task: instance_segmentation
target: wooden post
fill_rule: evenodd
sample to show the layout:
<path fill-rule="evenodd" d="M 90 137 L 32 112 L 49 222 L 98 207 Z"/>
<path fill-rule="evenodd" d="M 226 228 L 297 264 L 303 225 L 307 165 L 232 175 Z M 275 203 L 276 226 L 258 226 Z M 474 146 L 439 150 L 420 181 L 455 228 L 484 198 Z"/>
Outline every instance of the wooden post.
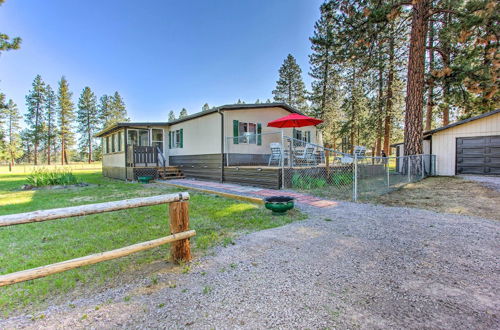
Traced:
<path fill-rule="evenodd" d="M 330 178 L 330 166 L 329 168 L 330 162 L 330 150 L 328 149 L 330 146 L 331 145 L 327 145 L 327 148 L 325 150 L 325 160 L 326 168 L 327 180 L 331 179 Z"/>
<path fill-rule="evenodd" d="M 181 201 L 179 202 L 173 202 L 169 204 L 170 228 L 171 234 L 174 234 L 182 232 L 187 231 L 189 227 L 189 216 L 188 209 L 189 203 L 185 201 Z M 190 261 L 192 259 L 190 247 L 190 243 L 188 239 L 184 239 L 171 243 L 171 253 L 172 261 L 178 263 L 181 261 L 186 262 Z"/>

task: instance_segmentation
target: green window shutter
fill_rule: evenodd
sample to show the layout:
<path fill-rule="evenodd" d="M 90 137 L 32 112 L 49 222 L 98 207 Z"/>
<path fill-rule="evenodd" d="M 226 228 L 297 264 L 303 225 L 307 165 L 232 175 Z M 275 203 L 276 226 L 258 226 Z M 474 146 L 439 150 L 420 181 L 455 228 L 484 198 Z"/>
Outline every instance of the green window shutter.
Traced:
<path fill-rule="evenodd" d="M 306 137 L 307 142 L 309 142 L 310 144 L 311 140 L 311 133 L 312 132 L 308 131 L 306 133 L 307 139 Z"/>
<path fill-rule="evenodd" d="M 262 127 L 261 123 L 257 123 L 257 145 L 262 145 Z"/>
<path fill-rule="evenodd" d="M 183 130 L 181 127 L 180 132 L 180 148 L 183 148 Z"/>
<path fill-rule="evenodd" d="M 173 148 L 172 147 L 172 132 L 169 131 L 169 138 L 168 136 L 169 144 L 169 149 Z"/>
<path fill-rule="evenodd" d="M 233 120 L 233 144 L 238 144 L 239 142 L 238 135 L 239 137 L 239 121 L 237 120 Z"/>
<path fill-rule="evenodd" d="M 294 127 L 293 130 L 292 138 L 293 137 L 295 139 L 297 139 L 297 131 Z"/>

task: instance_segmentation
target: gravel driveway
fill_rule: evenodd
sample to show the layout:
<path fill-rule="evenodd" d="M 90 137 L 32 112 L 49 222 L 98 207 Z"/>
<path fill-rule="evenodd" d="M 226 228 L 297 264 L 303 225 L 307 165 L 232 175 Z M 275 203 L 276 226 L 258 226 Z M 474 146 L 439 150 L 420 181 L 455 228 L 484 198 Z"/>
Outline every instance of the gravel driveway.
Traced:
<path fill-rule="evenodd" d="M 500 225 L 495 221 L 414 209 L 394 208 L 364 204 L 340 203 L 336 207 L 325 209 L 313 208 L 306 210 L 311 216 L 308 220 L 243 236 L 233 246 L 217 248 L 212 254 L 196 260 L 188 273 L 166 271 L 158 275 L 158 283 L 152 283 L 150 278 L 138 279 L 135 284 L 72 302 L 73 306 L 54 307 L 33 321 L 29 315 L 0 321 L 0 327 L 67 328 L 191 328 L 196 329 L 273 328 L 415 328 L 498 329 L 500 308 Z"/>
<path fill-rule="evenodd" d="M 463 175 L 459 176 L 467 180 L 474 181 L 478 182 L 489 188 L 500 192 L 500 176 L 490 176 L 470 175 Z"/>

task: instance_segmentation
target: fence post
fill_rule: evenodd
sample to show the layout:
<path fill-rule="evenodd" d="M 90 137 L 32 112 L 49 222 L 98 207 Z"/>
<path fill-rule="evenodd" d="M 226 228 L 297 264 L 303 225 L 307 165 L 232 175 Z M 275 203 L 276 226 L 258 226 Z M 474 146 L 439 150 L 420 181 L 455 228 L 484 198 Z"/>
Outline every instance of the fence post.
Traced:
<path fill-rule="evenodd" d="M 358 180 L 357 171 L 357 155 L 355 152 L 354 157 L 354 176 L 353 193 L 353 201 L 356 202 L 357 200 L 358 195 L 357 188 L 357 183 L 358 185 L 357 178 Z"/>
<path fill-rule="evenodd" d="M 330 155 L 330 151 L 329 149 L 325 149 L 325 163 L 326 169 L 327 181 L 331 180 L 330 179 L 330 160 L 329 162 Z M 330 147 L 329 145 L 328 147 Z"/>
<path fill-rule="evenodd" d="M 186 201 L 181 201 L 177 202 L 173 202 L 169 204 L 170 228 L 171 234 L 174 234 L 186 231 L 189 229 L 189 216 L 188 209 L 189 203 Z M 188 239 L 184 239 L 171 243 L 171 253 L 172 261 L 178 263 L 181 261 L 186 262 L 190 261 L 192 258 L 190 248 L 190 243 Z"/>
<path fill-rule="evenodd" d="M 284 189 L 285 189 L 285 179 L 284 160 L 285 162 L 284 154 L 285 142 L 283 128 L 281 131 L 281 157 L 280 155 L 281 161 L 281 188 Z M 291 160 L 291 154 L 289 154 L 288 161 L 290 164 Z"/>
<path fill-rule="evenodd" d="M 386 170 L 387 182 L 387 186 L 390 187 L 390 177 L 389 166 L 390 158 L 388 157 L 386 157 L 386 163 L 385 161 Z"/>
<path fill-rule="evenodd" d="M 411 156 L 407 156 L 408 160 L 408 182 L 411 182 Z"/>
<path fill-rule="evenodd" d="M 421 166 L 422 170 L 421 179 L 424 179 L 425 175 L 425 166 L 424 155 L 421 155 Z"/>

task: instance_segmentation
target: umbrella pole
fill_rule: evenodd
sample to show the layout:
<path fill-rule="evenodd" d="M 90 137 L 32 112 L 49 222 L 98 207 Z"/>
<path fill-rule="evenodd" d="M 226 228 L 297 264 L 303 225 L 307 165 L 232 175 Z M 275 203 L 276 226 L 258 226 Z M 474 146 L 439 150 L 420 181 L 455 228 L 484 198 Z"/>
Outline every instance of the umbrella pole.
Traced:
<path fill-rule="evenodd" d="M 285 180 L 284 163 L 285 160 L 284 155 L 284 146 L 285 148 L 284 139 L 284 132 L 282 127 L 281 132 L 281 179 L 282 177 L 281 184 L 281 188 L 284 189 L 285 187 Z M 290 162 L 290 157 L 288 161 Z"/>

